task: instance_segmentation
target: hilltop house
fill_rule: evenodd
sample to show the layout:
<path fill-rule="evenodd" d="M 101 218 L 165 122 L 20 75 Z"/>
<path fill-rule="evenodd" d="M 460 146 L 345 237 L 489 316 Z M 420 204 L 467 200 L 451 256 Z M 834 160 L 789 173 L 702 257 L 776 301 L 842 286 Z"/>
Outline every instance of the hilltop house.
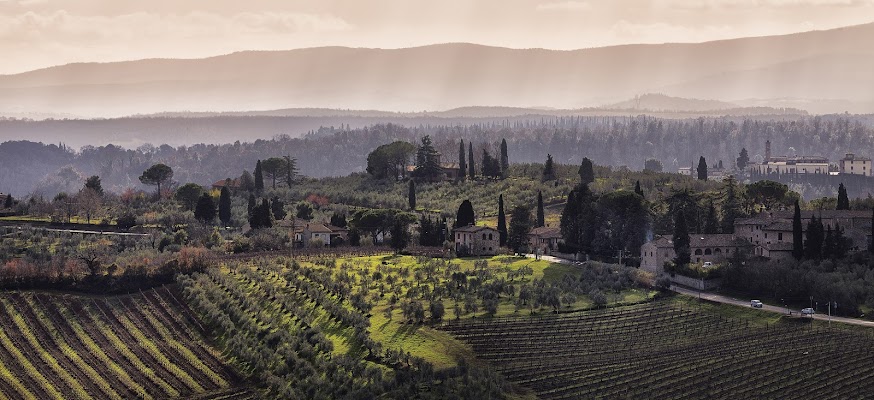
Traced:
<path fill-rule="evenodd" d="M 698 264 L 705 262 L 712 262 L 717 263 L 723 261 L 738 252 L 750 252 L 754 246 L 750 243 L 731 234 L 690 234 L 690 250 L 692 262 Z M 659 275 L 664 272 L 663 266 L 665 262 L 673 260 L 676 256 L 672 235 L 657 236 L 654 240 L 645 243 L 641 248 L 641 268 Z"/>
<path fill-rule="evenodd" d="M 212 184 L 211 188 L 214 190 L 220 190 L 224 187 L 227 186 L 229 190 L 233 193 L 239 191 L 241 187 L 241 182 L 240 178 L 233 179 L 227 178 L 229 179 L 219 180 Z"/>
<path fill-rule="evenodd" d="M 770 141 L 766 141 L 766 147 L 764 160 L 760 163 L 752 163 L 749 167 L 750 172 L 757 175 L 778 174 L 829 174 L 829 161 L 826 157 L 816 156 L 771 156 L 771 145 Z"/>
<path fill-rule="evenodd" d="M 551 227 L 539 227 L 532 229 L 528 235 L 531 251 L 535 251 L 535 249 L 540 249 L 542 254 L 548 254 L 557 249 L 559 244 L 562 240 L 561 232 L 559 228 Z"/>
<path fill-rule="evenodd" d="M 839 161 L 838 167 L 841 174 L 845 174 L 869 176 L 874 175 L 874 171 L 872 171 L 872 162 L 871 158 L 858 156 L 852 153 L 847 153 L 845 157 Z"/>
<path fill-rule="evenodd" d="M 494 228 L 483 226 L 468 225 L 464 227 L 456 228 L 453 232 L 456 253 L 461 254 L 477 256 L 490 255 L 496 255 L 499 248 L 499 232 Z"/>
<path fill-rule="evenodd" d="M 292 229 L 294 246 L 299 247 L 309 247 L 316 241 L 325 246 L 346 244 L 348 240 L 348 229 L 318 222 L 295 218 L 293 219 L 279 221 L 278 224 L 281 227 Z"/>

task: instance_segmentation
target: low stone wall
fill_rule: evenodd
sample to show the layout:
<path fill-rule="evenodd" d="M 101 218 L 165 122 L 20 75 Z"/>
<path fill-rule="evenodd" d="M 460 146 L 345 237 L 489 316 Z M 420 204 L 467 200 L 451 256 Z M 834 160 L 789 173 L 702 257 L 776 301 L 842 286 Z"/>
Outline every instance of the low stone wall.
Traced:
<path fill-rule="evenodd" d="M 669 275 L 671 282 L 680 285 L 694 289 L 706 291 L 715 289 L 721 286 L 721 279 L 714 279 L 704 280 L 676 274 L 672 276 Z"/>

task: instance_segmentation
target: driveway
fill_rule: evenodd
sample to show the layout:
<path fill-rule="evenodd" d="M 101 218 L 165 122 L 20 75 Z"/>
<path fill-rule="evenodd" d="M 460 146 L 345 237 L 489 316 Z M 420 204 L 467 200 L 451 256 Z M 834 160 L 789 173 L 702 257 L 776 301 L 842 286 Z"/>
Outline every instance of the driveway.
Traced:
<path fill-rule="evenodd" d="M 750 307 L 750 299 L 738 299 L 713 293 L 701 292 L 672 285 L 670 290 L 681 294 L 700 298 L 715 302 L 743 307 Z M 851 318 L 831 316 L 831 321 L 874 328 L 874 321 L 869 321 Z M 549 262 L 572 265 L 583 265 L 584 263 L 551 256 L 543 255 L 541 259 Z M 766 304 L 759 310 L 782 314 L 787 314 L 786 308 Z M 814 314 L 812 318 L 823 321 L 828 321 L 830 317 L 826 314 Z M 525 254 L 530 258 L 535 258 L 535 254 Z M 790 310 L 798 314 L 801 310 Z"/>

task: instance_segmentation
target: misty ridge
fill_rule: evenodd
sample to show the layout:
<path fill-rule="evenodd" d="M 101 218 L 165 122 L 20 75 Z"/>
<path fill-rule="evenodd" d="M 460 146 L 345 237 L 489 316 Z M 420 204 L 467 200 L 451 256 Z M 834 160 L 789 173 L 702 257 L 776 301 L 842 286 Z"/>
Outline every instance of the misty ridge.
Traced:
<path fill-rule="evenodd" d="M 98 117 L 188 111 L 240 111 L 311 107 L 318 108 L 404 111 L 443 110 L 469 106 L 584 108 L 617 103 L 643 93 L 662 93 L 669 96 L 720 100 L 746 107 L 767 106 L 797 108 L 813 113 L 870 112 L 874 103 L 874 48 L 864 39 L 874 37 L 874 23 L 837 29 L 776 36 L 738 39 L 692 44 L 628 45 L 567 51 L 502 48 L 460 43 L 397 49 L 326 47 L 279 51 L 249 51 L 201 59 L 154 59 L 107 63 L 77 63 L 0 77 L 0 111 L 10 113 L 51 113 Z"/>
<path fill-rule="evenodd" d="M 62 144 L 45 144 L 26 141 L 11 141 L 0 144 L 0 191 L 20 196 L 33 194 L 48 197 L 78 188 L 85 176 L 100 175 L 107 190 L 119 193 L 128 188 L 143 188 L 137 178 L 153 163 L 164 163 L 176 170 L 175 181 L 209 185 L 217 181 L 240 176 L 244 170 L 252 171 L 257 160 L 288 155 L 297 159 L 300 174 L 312 178 L 339 176 L 363 172 L 367 164 L 367 155 L 379 146 L 398 140 L 415 144 L 428 134 L 447 163 L 456 160 L 459 140 L 473 144 L 478 164 L 483 148 L 495 155 L 500 141 L 506 138 L 511 163 L 543 163 L 547 154 L 551 154 L 556 163 L 578 165 L 585 156 L 599 165 L 640 170 L 648 159 L 660 160 L 665 172 L 677 172 L 678 167 L 692 167 L 702 155 L 714 166 L 721 161 L 730 170 L 742 148 L 747 148 L 752 162 L 761 161 L 766 140 L 771 140 L 775 153 L 822 156 L 836 160 L 851 152 L 874 148 L 874 119 L 863 117 L 826 116 L 760 119 L 737 117 L 674 119 L 661 119 L 648 116 L 628 117 L 596 117 L 568 116 L 517 120 L 464 125 L 459 124 L 410 127 L 394 124 L 379 124 L 362 128 L 326 127 L 300 138 L 281 135 L 269 140 L 237 141 L 231 144 L 198 144 L 189 146 L 145 145 L 128 149 L 117 145 L 87 146 L 77 151 Z M 827 195 L 835 188 L 801 188 L 806 198 Z M 865 196 L 867 188 L 852 188 L 854 196 Z"/>

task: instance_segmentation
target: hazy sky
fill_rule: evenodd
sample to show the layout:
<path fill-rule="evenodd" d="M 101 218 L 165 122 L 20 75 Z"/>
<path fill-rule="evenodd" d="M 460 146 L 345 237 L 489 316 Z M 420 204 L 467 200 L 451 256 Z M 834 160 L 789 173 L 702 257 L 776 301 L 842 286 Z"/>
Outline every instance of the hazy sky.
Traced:
<path fill-rule="evenodd" d="M 285 49 L 331 45 L 391 48 L 450 42 L 467 42 L 518 48 L 539 47 L 557 49 L 570 49 L 632 43 L 695 42 L 749 36 L 780 34 L 874 22 L 874 0 L 426 0 L 95 0 L 0 0 L 0 73 L 10 73 L 78 61 L 111 61 L 157 57 L 192 58 L 223 54 L 246 49 Z"/>

